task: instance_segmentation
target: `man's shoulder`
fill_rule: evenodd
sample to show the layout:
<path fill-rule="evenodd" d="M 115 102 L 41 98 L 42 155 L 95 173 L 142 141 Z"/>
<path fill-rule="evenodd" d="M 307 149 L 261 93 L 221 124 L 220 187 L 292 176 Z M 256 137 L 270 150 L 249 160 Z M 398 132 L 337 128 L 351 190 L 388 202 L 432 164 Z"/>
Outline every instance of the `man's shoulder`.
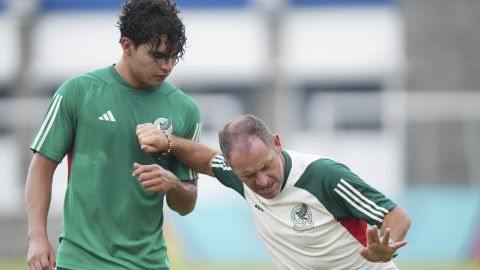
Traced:
<path fill-rule="evenodd" d="M 71 77 L 65 80 L 62 84 L 59 89 L 61 93 L 71 92 L 75 90 L 82 90 L 82 92 L 90 89 L 94 90 L 100 86 L 108 84 L 108 79 L 109 73 L 108 68 L 100 69 L 80 74 Z"/>
<path fill-rule="evenodd" d="M 185 106 L 193 108 L 198 108 L 198 105 L 196 101 L 182 90 L 175 85 L 165 80 L 161 87 L 161 91 L 167 96 L 168 96 L 171 101 L 175 103 L 179 106 Z"/>
<path fill-rule="evenodd" d="M 160 87 L 161 92 L 166 96 L 170 96 L 171 95 L 175 96 L 175 98 L 179 98 L 187 100 L 192 98 L 188 95 L 176 85 L 168 81 L 164 81 Z"/>
<path fill-rule="evenodd" d="M 293 151 L 287 151 L 292 160 L 292 180 L 297 180 L 290 183 L 298 187 L 302 187 L 314 185 L 314 186 L 321 185 L 334 185 L 339 181 L 339 177 L 346 168 L 343 164 L 337 162 L 327 157 L 323 156 L 305 153 L 301 153 Z"/>
<path fill-rule="evenodd" d="M 109 75 L 108 67 L 104 68 L 86 72 L 71 76 L 65 80 L 64 84 L 69 84 L 73 83 L 86 82 L 84 83 L 91 82 L 105 82 Z"/>
<path fill-rule="evenodd" d="M 286 151 L 292 159 L 292 163 L 296 163 L 302 165 L 305 169 L 312 170 L 334 170 L 340 168 L 344 168 L 344 165 L 328 157 L 320 155 L 307 153 L 303 153 L 290 150 L 286 150 Z"/>
<path fill-rule="evenodd" d="M 110 70 L 111 67 L 107 67 L 99 69 L 80 74 L 69 79 L 72 79 L 70 80 L 82 81 L 86 83 L 98 83 L 107 84 L 108 82 L 113 80 L 113 77 Z"/>
<path fill-rule="evenodd" d="M 316 154 L 304 153 L 291 150 L 284 150 L 290 157 L 292 161 L 292 166 L 298 170 L 302 172 L 308 171 L 323 170 L 337 163 L 336 162 L 324 156 L 318 155 Z"/>

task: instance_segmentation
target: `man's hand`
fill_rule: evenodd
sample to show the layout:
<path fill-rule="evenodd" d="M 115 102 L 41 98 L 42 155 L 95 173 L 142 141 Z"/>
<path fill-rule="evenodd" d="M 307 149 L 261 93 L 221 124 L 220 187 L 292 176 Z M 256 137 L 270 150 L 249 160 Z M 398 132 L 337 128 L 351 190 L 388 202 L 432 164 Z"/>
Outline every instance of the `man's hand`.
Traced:
<path fill-rule="evenodd" d="M 143 187 L 144 187 L 150 192 L 162 192 L 166 193 L 172 189 L 178 188 L 180 182 L 174 174 L 169 171 L 164 169 L 157 164 L 147 165 L 141 165 L 137 163 L 134 163 L 134 169 L 133 176 L 137 178 Z"/>
<path fill-rule="evenodd" d="M 54 250 L 49 242 L 47 238 L 41 238 L 39 239 L 31 239 L 29 245 L 28 255 L 27 259 L 28 269 L 31 270 L 51 270 L 55 269 L 55 254 Z"/>
<path fill-rule="evenodd" d="M 169 142 L 162 130 L 157 129 L 152 123 L 145 123 L 137 125 L 136 134 L 140 143 L 141 149 L 147 153 L 153 153 L 157 152 L 166 151 L 169 146 Z"/>
<path fill-rule="evenodd" d="M 389 245 L 388 243 L 390 239 L 390 229 L 388 228 L 385 229 L 382 239 L 380 239 L 378 232 L 377 226 L 375 225 L 367 229 L 366 234 L 367 242 L 367 246 L 359 249 L 359 254 L 369 261 L 376 262 L 385 262 L 391 260 L 398 249 L 406 245 L 407 243 L 405 240 L 397 242 L 393 244 Z"/>

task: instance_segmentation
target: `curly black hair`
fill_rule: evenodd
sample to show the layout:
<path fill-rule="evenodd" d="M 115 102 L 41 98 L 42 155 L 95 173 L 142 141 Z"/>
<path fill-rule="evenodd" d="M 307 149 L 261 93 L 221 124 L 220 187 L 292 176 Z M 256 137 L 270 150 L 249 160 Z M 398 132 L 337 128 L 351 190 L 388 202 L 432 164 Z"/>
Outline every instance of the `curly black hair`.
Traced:
<path fill-rule="evenodd" d="M 180 11 L 177 8 L 176 4 L 172 3 L 168 0 L 127 0 L 123 5 L 117 24 L 120 30 L 121 38 L 126 37 L 132 40 L 135 49 L 139 46 L 145 44 L 150 44 L 153 48 L 157 48 L 160 43 L 160 38 L 163 34 L 167 36 L 167 48 L 166 53 L 169 55 L 176 55 L 179 59 L 184 55 L 186 40 L 185 27 L 178 15 Z"/>

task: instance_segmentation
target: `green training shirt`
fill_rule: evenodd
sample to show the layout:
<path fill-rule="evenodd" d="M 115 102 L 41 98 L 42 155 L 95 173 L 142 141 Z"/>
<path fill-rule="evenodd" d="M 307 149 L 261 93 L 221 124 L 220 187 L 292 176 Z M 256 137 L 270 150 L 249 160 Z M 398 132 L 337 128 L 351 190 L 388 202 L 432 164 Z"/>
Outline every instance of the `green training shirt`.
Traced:
<path fill-rule="evenodd" d="M 150 154 L 141 151 L 136 132 L 136 125 L 143 123 L 154 123 L 158 128 L 182 137 L 198 141 L 201 133 L 201 121 L 198 106 L 190 97 L 168 82 L 141 91 L 133 88 L 116 72 L 113 66 L 71 78 L 62 84 L 54 96 L 44 119 L 35 136 L 30 148 L 57 162 L 61 161 L 68 154 L 69 170 L 68 184 L 64 202 L 63 225 L 57 257 L 57 267 L 78 270 L 139 269 L 169 269 L 169 262 L 162 230 L 164 193 L 149 192 L 132 176 L 134 161 L 143 164 L 158 164 L 171 171 L 181 180 L 197 179 L 196 173 L 178 162 L 172 155 Z"/>
<path fill-rule="evenodd" d="M 358 254 L 359 247 L 366 244 L 365 234 L 368 224 L 381 226 L 384 217 L 396 204 L 381 193 L 367 184 L 345 166 L 332 160 L 315 155 L 300 153 L 293 151 L 283 151 L 286 163 L 284 181 L 281 192 L 274 199 L 266 199 L 255 193 L 239 179 L 225 162 L 223 155 L 217 155 L 212 162 L 212 170 L 216 177 L 222 184 L 235 190 L 244 197 L 250 207 L 257 231 L 265 245 L 277 269 L 314 270 L 397 270 L 396 266 L 392 261 L 385 263 L 371 263 Z"/>

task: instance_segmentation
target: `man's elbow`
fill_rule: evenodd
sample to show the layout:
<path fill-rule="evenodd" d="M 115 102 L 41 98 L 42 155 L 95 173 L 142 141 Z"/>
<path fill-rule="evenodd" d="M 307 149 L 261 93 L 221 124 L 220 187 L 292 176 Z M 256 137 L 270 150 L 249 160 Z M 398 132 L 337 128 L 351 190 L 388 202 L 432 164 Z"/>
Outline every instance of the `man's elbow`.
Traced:
<path fill-rule="evenodd" d="M 410 227 L 412 223 L 411 219 L 407 213 L 405 213 L 405 215 L 404 220 L 406 229 L 409 230 Z"/>
<path fill-rule="evenodd" d="M 182 216 L 185 216 L 189 214 L 193 211 L 195 207 L 195 203 L 193 203 L 193 204 L 185 208 L 181 209 L 178 210 L 177 213 Z"/>
<path fill-rule="evenodd" d="M 182 212 L 178 212 L 180 216 L 185 216 L 192 212 L 193 211 L 180 211 Z"/>
<path fill-rule="evenodd" d="M 167 205 L 168 203 L 169 208 L 178 213 L 179 215 L 184 216 L 188 215 L 189 214 L 195 209 L 196 201 L 196 195 L 195 198 L 191 200 L 187 201 L 189 202 L 184 201 L 180 204 L 176 204 L 172 203 L 167 200 Z"/>
<path fill-rule="evenodd" d="M 406 227 L 409 228 L 411 224 L 411 220 L 407 212 L 402 208 L 397 206 L 397 209 L 401 215 L 401 217 Z"/>
<path fill-rule="evenodd" d="M 410 228 L 412 222 L 411 219 L 407 213 L 403 208 L 397 206 L 394 210 L 394 211 L 391 212 L 392 214 L 390 221 L 390 222 L 394 222 L 398 224 L 402 229 L 403 233 L 402 234 L 402 238 L 404 238 Z"/>

